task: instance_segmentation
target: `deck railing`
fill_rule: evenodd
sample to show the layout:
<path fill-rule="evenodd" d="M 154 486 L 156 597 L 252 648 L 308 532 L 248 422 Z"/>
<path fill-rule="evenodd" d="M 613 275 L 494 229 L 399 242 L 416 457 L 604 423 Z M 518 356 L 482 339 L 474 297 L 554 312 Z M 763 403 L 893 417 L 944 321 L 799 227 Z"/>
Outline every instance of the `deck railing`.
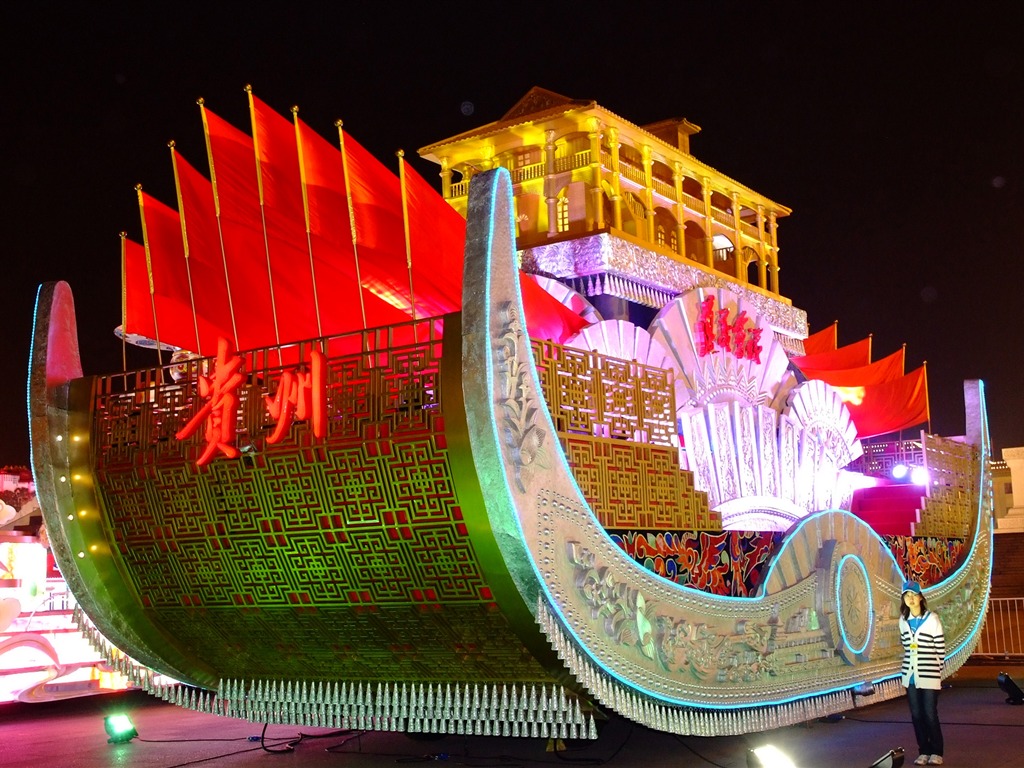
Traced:
<path fill-rule="evenodd" d="M 988 610 L 977 648 L 974 652 L 975 656 L 1007 659 L 1015 657 L 1024 658 L 1024 598 L 990 598 Z"/>

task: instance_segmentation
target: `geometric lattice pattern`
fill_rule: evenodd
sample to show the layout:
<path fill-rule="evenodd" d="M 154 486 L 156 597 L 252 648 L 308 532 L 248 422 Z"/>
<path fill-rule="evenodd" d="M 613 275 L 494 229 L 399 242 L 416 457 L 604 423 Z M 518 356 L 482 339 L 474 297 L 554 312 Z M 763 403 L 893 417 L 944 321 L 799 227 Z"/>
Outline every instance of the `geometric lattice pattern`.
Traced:
<path fill-rule="evenodd" d="M 266 441 L 275 425 L 265 407 L 288 365 L 266 351 L 244 355 L 247 380 L 239 395 L 238 423 L 240 459 L 216 458 L 203 468 L 195 466 L 203 442 L 201 433 L 180 442 L 174 436 L 201 406 L 194 376 L 129 392 L 116 392 L 116 376 L 95 387 L 93 440 L 97 486 L 112 546 L 137 599 L 169 639 L 227 677 L 388 680 L 543 680 L 547 676 L 510 628 L 485 582 L 456 492 L 447 450 L 441 392 L 439 323 L 417 323 L 415 328 L 398 326 L 349 339 L 327 341 L 327 348 L 356 350 L 328 357 L 325 381 L 328 418 L 326 437 L 316 441 L 307 422 L 296 421 L 280 443 Z M 403 327 L 405 344 L 394 344 Z"/>
<path fill-rule="evenodd" d="M 978 460 L 978 448 L 972 445 L 922 433 L 922 445 L 929 478 L 928 495 L 921 513 L 921 521 L 913 527 L 913 535 L 919 536 L 958 538 L 970 537 L 972 523 L 977 513 L 976 505 L 979 493 L 976 464 Z"/>
<path fill-rule="evenodd" d="M 557 432 L 605 437 L 671 447 L 678 445 L 675 410 L 675 399 L 671 371 L 564 346 L 549 341 L 531 340 L 532 350 L 539 376 L 542 392 Z"/>
<path fill-rule="evenodd" d="M 693 473 L 679 468 L 677 449 L 634 442 L 574 435 L 559 434 L 560 440 L 574 476 L 584 496 L 605 528 L 640 530 L 721 530 L 721 516 L 709 509 L 706 492 L 695 490 L 693 483 Z"/>

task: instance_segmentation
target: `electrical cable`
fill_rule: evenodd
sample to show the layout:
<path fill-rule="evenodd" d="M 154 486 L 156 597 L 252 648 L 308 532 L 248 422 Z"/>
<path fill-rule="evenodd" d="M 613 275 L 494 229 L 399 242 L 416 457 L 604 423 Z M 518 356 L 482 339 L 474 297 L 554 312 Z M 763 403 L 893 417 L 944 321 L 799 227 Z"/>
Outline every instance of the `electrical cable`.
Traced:
<path fill-rule="evenodd" d="M 691 746 L 685 742 L 681 736 L 676 735 L 675 740 L 699 759 L 717 768 L 726 768 L 726 767 L 710 759 L 698 752 Z"/>

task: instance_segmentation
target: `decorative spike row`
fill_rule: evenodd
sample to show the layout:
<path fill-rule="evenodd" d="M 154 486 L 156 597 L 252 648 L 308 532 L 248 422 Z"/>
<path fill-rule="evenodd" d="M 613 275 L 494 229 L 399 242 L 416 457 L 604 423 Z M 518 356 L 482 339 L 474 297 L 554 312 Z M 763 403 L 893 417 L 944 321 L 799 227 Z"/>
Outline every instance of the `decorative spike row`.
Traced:
<path fill-rule="evenodd" d="M 726 710 L 715 710 L 667 707 L 627 689 L 593 664 L 575 649 L 539 596 L 536 615 L 538 624 L 548 637 L 551 646 L 566 663 L 567 668 L 595 698 L 623 716 L 649 727 L 682 735 L 717 736 L 757 732 L 795 724 L 849 710 L 852 706 L 848 692 L 840 691 L 809 697 L 782 705 Z M 900 696 L 902 692 L 897 680 L 891 679 L 876 685 L 876 701 Z M 542 725 L 561 722 L 549 717 L 546 711 L 548 704 L 542 693 Z M 534 713 L 539 707 L 532 689 L 528 709 Z M 562 709 L 559 701 L 551 704 Z"/>

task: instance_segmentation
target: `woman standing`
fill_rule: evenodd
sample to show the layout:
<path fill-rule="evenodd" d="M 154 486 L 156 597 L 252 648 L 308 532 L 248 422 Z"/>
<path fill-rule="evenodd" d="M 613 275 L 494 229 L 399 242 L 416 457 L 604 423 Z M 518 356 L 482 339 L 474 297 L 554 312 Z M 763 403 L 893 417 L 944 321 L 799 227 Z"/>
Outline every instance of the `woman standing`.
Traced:
<path fill-rule="evenodd" d="M 927 610 L 927 603 L 918 582 L 908 581 L 903 586 L 899 625 L 900 636 L 904 651 L 902 670 L 902 684 L 907 690 L 907 696 L 920 754 L 915 761 L 916 765 L 943 765 L 943 740 L 937 709 L 945 652 L 944 634 L 941 622 L 937 615 Z"/>

